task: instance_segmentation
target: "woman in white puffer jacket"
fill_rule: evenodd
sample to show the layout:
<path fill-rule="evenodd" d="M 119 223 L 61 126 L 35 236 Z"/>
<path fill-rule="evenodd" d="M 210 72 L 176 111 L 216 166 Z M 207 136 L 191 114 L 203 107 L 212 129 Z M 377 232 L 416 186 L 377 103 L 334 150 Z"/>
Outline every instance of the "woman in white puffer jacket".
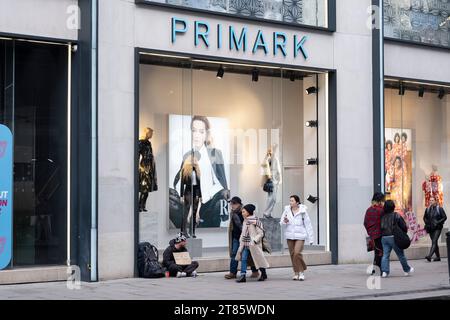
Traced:
<path fill-rule="evenodd" d="M 293 280 L 298 280 L 302 281 L 305 280 L 304 272 L 307 268 L 306 263 L 304 262 L 302 253 L 305 242 L 310 245 L 314 242 L 314 236 L 311 221 L 307 212 L 307 207 L 301 203 L 299 198 L 296 194 L 290 197 L 290 205 L 286 206 L 280 220 L 280 224 L 286 226 L 285 235 L 289 250 L 294 271 Z"/>

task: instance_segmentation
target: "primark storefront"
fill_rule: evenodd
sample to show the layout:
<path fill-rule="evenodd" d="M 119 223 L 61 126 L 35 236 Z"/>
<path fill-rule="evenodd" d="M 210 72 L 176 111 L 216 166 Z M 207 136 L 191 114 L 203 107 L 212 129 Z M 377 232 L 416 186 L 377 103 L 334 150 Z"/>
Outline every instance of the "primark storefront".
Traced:
<path fill-rule="evenodd" d="M 269 261 L 273 267 L 291 265 L 278 219 L 291 194 L 297 194 L 308 209 L 314 228 L 314 244 L 305 248 L 307 264 L 366 263 L 372 258 L 366 251 L 363 216 L 374 190 L 387 189 L 400 205 L 408 204 L 405 217 L 415 214 L 420 219 L 422 197 L 416 183 L 436 165 L 441 173 L 444 197 L 447 189 L 445 144 L 448 101 L 448 74 L 426 70 L 411 70 L 414 56 L 432 57 L 432 70 L 443 70 L 447 65 L 445 48 L 424 49 L 420 46 L 395 42 L 398 30 L 388 34 L 383 55 L 382 32 L 368 26 L 368 9 L 373 4 L 370 0 L 258 1 L 169 1 L 135 0 L 66 1 L 48 0 L 55 16 L 75 4 L 81 8 L 80 29 L 67 35 L 52 34 L 52 30 L 66 30 L 65 20 L 31 31 L 20 27 L 26 19 L 14 5 L 17 24 L 9 29 L 0 23 L 1 39 L 2 86 L 11 89 L 11 65 L 15 66 L 15 96 L 8 90 L 3 91 L 0 117 L 15 136 L 14 163 L 13 261 L 0 275 L 26 267 L 78 265 L 83 279 L 89 281 L 137 276 L 136 255 L 138 244 L 147 240 L 162 251 L 180 230 L 190 234 L 189 246 L 202 271 L 225 271 L 228 267 L 228 249 L 229 199 L 235 195 L 255 205 L 257 214 L 263 220 L 273 251 Z M 201 199 L 185 193 L 190 169 L 195 168 Z M 396 157 L 387 151 L 388 140 L 397 143 L 396 134 L 406 138 L 405 151 L 396 145 Z M 409 252 L 419 258 L 428 242 L 424 235 Z M 274 188 L 271 194 L 262 190 L 267 172 L 273 176 Z M 404 172 L 383 160 L 402 157 Z M 47 270 L 46 279 L 66 279 L 65 268 L 56 275 Z M 426 117 L 410 111 L 423 107 L 423 101 L 431 108 Z M 423 87 L 425 100 L 420 100 L 414 90 Z M 20 200 L 22 189 L 35 197 L 24 196 L 28 202 Z M 27 85 L 29 71 L 38 79 Z M 416 85 L 414 79 L 428 79 L 424 85 Z M 38 25 L 48 24 L 51 19 L 32 22 Z M 36 52 L 22 46 L 42 46 Z M 405 95 L 397 95 L 401 83 Z M 53 83 L 52 90 L 41 83 Z M 398 51 L 406 58 L 399 61 Z"/>

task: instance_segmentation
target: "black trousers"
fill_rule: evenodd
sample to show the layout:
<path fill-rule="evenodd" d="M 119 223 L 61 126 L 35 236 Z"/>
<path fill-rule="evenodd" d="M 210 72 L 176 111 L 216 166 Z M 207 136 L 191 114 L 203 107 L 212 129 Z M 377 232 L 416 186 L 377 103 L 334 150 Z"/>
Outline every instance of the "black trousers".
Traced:
<path fill-rule="evenodd" d="M 438 245 L 439 238 L 441 234 L 442 229 L 436 229 L 429 234 L 432 242 L 432 244 L 428 257 L 430 257 L 431 258 L 435 253 L 437 258 L 440 258 L 439 246 Z"/>
<path fill-rule="evenodd" d="M 139 202 L 139 211 L 143 211 L 146 207 L 146 203 L 148 196 L 149 192 L 142 192 L 140 193 Z"/>
<path fill-rule="evenodd" d="M 382 239 L 381 237 L 374 240 L 375 245 L 374 256 L 373 265 L 378 266 L 380 269 L 381 271 L 381 262 L 383 254 L 382 244 L 381 239 Z"/>
<path fill-rule="evenodd" d="M 171 264 L 168 268 L 169 273 L 171 277 L 176 277 L 177 273 L 180 272 L 184 272 L 188 275 L 186 276 L 191 276 L 192 272 L 196 270 L 199 266 L 198 262 L 196 261 L 192 261 L 192 264 L 183 266 L 175 264 Z"/>
<path fill-rule="evenodd" d="M 192 222 L 193 220 L 192 229 L 192 235 L 195 235 L 195 230 L 197 221 L 196 218 L 196 214 L 198 207 L 199 203 L 199 199 L 198 197 L 192 198 L 191 194 L 187 192 L 184 196 L 184 203 L 182 216 L 181 229 L 181 233 L 186 234 L 189 229 L 190 231 L 190 226 L 188 226 L 187 221 L 187 220 L 191 206 L 192 208 Z M 193 206 L 192 204 L 193 201 Z"/>

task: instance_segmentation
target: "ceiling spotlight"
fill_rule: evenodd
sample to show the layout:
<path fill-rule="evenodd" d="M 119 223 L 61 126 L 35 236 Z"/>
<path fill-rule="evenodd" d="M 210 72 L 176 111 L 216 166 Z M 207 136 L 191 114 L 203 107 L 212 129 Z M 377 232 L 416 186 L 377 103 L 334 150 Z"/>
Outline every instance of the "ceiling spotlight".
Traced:
<path fill-rule="evenodd" d="M 405 92 L 405 88 L 403 84 L 404 83 L 400 83 L 399 91 L 399 95 L 403 96 Z"/>
<path fill-rule="evenodd" d="M 311 158 L 306 160 L 306 165 L 317 165 L 318 163 L 318 159 L 316 158 Z"/>
<path fill-rule="evenodd" d="M 253 82 L 257 82 L 259 78 L 259 70 L 255 68 L 254 70 L 253 68 L 252 75 L 252 80 Z"/>
<path fill-rule="evenodd" d="M 296 78 L 295 79 L 295 74 L 293 71 L 290 76 L 290 81 L 294 82 Z"/>
<path fill-rule="evenodd" d="M 422 98 L 423 98 L 425 90 L 425 88 L 424 87 L 420 87 L 419 90 L 418 96 Z"/>
<path fill-rule="evenodd" d="M 316 120 L 309 120 L 311 121 L 306 121 L 305 124 L 306 127 L 317 127 L 318 125 L 318 121 Z"/>
<path fill-rule="evenodd" d="M 308 201 L 314 204 L 316 202 L 317 202 L 318 199 L 319 198 L 311 195 L 309 195 L 307 199 Z"/>
<path fill-rule="evenodd" d="M 215 76 L 219 79 L 222 79 L 224 75 L 224 68 L 221 66 L 220 66 L 217 72 L 217 76 Z"/>
<path fill-rule="evenodd" d="M 439 91 L 438 97 L 439 99 L 443 99 L 444 95 L 445 97 L 445 92 L 443 88 L 440 88 Z"/>
<path fill-rule="evenodd" d="M 308 95 L 313 94 L 318 92 L 318 89 L 315 87 L 310 87 L 306 89 L 306 94 Z"/>

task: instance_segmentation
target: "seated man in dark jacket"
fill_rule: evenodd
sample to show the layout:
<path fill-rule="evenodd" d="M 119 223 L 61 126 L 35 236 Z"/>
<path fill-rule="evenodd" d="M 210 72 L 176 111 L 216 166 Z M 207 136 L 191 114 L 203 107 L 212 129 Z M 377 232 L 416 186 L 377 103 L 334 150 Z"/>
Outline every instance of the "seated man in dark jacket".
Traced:
<path fill-rule="evenodd" d="M 193 261 L 188 265 L 178 265 L 175 260 L 174 253 L 189 252 L 186 248 L 186 237 L 183 235 L 178 235 L 177 237 L 169 242 L 169 247 L 167 247 L 163 254 L 163 266 L 166 267 L 172 277 L 184 277 L 189 276 L 196 277 L 197 273 L 195 270 L 197 269 L 199 265 L 197 261 Z"/>

